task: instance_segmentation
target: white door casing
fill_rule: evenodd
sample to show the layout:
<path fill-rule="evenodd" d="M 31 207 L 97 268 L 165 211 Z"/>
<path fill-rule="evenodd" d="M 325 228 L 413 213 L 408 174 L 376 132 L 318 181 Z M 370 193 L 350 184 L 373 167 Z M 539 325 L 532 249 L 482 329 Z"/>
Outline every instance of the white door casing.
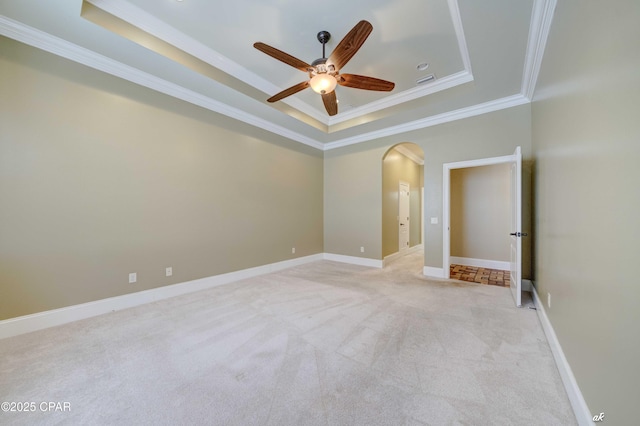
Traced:
<path fill-rule="evenodd" d="M 399 185 L 398 200 L 399 201 L 398 208 L 399 238 L 399 250 L 404 250 L 409 248 L 410 240 L 410 187 L 408 183 L 400 181 Z"/>
<path fill-rule="evenodd" d="M 517 147 L 513 155 L 449 163 L 443 164 L 443 264 L 442 278 L 450 278 L 450 174 L 452 169 L 466 168 L 508 163 L 512 165 L 511 183 L 511 197 L 510 201 L 512 209 L 511 230 L 511 243 L 511 256 L 510 267 L 511 271 L 510 284 L 516 306 L 521 306 L 522 281 L 521 277 L 522 271 L 522 250 L 521 237 L 526 235 L 521 232 L 522 169 L 521 148 Z"/>
<path fill-rule="evenodd" d="M 517 307 L 522 305 L 521 299 L 522 291 L 522 246 L 521 231 L 522 215 L 521 211 L 522 201 L 522 159 L 520 147 L 516 147 L 511 164 L 510 184 L 511 196 L 510 202 L 511 206 L 510 243 L 510 285 Z"/>

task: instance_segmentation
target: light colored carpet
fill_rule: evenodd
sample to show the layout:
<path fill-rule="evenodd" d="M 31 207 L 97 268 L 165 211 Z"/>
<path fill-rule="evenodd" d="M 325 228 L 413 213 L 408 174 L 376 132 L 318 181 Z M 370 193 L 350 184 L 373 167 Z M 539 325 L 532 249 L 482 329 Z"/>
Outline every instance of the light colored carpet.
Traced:
<path fill-rule="evenodd" d="M 0 401 L 70 402 L 71 412 L 0 413 L 0 424 L 200 424 L 223 425 L 408 425 L 483 424 L 570 425 L 576 423 L 535 311 L 515 308 L 508 288 L 467 283 L 428 280 L 421 274 L 422 252 L 399 259 L 383 270 L 322 261 L 204 291 L 0 341 Z"/>

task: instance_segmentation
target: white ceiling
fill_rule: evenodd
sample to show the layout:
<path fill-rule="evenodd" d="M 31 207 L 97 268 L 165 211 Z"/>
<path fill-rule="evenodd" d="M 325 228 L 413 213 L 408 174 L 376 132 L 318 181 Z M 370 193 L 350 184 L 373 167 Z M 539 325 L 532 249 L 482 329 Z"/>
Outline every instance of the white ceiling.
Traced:
<path fill-rule="evenodd" d="M 316 5 L 292 0 L 236 0 L 223 2 L 204 0 L 92 0 L 78 0 L 20 0 L 0 3 L 0 34 L 26 43 L 317 148 L 328 149 L 528 102 L 544 37 L 539 37 L 545 14 L 545 0 L 389 0 L 350 1 L 326 0 Z M 336 92 L 339 102 L 339 114 L 329 118 L 319 96 L 309 89 L 273 104 L 265 100 L 283 89 L 308 79 L 307 75 L 253 48 L 253 42 L 261 41 L 309 63 L 322 56 L 322 47 L 315 37 L 320 30 L 327 30 L 333 35 L 327 46 L 327 56 L 350 29 L 362 18 L 372 23 L 373 31 L 363 46 L 341 71 L 375 77 L 395 82 L 396 86 L 392 92 L 373 92 L 338 86 Z M 417 86 L 416 79 L 434 73 L 437 80 Z M 430 64 L 424 72 L 416 68 L 422 61 Z"/>

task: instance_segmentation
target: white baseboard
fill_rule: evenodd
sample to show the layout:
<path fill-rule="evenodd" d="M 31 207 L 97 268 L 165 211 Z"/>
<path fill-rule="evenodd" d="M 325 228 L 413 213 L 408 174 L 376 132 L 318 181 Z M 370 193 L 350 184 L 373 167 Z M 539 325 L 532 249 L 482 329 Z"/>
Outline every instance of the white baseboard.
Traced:
<path fill-rule="evenodd" d="M 408 249 L 402 250 L 387 256 L 383 258 L 383 267 L 387 265 L 391 262 L 406 255 L 410 254 L 423 249 L 423 245 L 422 244 L 418 244 Z"/>
<path fill-rule="evenodd" d="M 190 293 L 285 269 L 323 259 L 325 255 L 323 253 L 288 260 L 190 281 L 156 288 L 62 308 L 37 313 L 0 321 L 0 339 L 48 328 L 95 316 L 141 305 L 155 301 Z"/>
<path fill-rule="evenodd" d="M 351 256 L 341 255 L 329 253 L 324 253 L 324 260 L 334 261 L 343 263 L 347 263 L 356 265 L 372 267 L 377 268 L 383 268 L 383 261 L 381 260 L 366 258 Z"/>
<path fill-rule="evenodd" d="M 450 256 L 450 264 L 455 264 L 468 266 L 488 268 L 493 269 L 506 270 L 510 270 L 510 262 L 480 259 L 460 257 Z"/>
<path fill-rule="evenodd" d="M 549 344 L 562 380 L 573 410 L 579 425 L 584 426 L 593 425 L 592 417 L 590 412 L 574 376 L 553 328 L 547 316 L 545 308 L 538 295 L 534 285 L 531 289 L 537 314 Z"/>
<path fill-rule="evenodd" d="M 445 277 L 445 273 L 443 268 L 438 268 L 434 267 L 424 266 L 423 269 L 423 275 L 430 277 L 444 279 Z"/>

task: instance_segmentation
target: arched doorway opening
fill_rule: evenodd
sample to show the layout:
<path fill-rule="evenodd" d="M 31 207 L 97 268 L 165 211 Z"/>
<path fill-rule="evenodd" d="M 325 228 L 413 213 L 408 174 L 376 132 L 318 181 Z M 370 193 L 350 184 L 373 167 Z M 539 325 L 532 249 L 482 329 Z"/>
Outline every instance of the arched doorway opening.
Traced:
<path fill-rule="evenodd" d="M 382 248 L 383 264 L 385 265 L 407 254 L 422 251 L 424 234 L 424 153 L 421 147 L 413 143 L 405 142 L 393 146 L 385 154 L 382 159 Z"/>

